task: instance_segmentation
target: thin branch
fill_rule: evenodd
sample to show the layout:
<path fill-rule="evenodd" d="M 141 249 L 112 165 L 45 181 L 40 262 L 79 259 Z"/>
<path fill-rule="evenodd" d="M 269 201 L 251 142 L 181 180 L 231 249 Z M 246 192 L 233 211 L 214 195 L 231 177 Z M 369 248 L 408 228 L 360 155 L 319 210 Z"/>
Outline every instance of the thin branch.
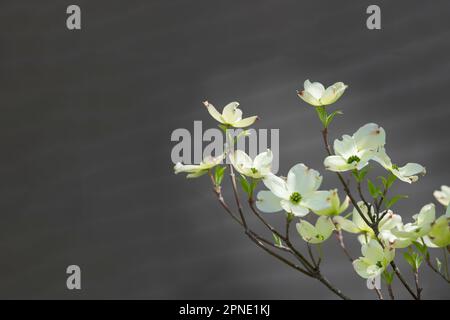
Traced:
<path fill-rule="evenodd" d="M 374 287 L 374 291 L 375 291 L 379 300 L 384 300 L 381 290 L 376 287 Z"/>
<path fill-rule="evenodd" d="M 352 261 L 353 263 L 354 259 L 348 251 L 346 247 L 344 242 L 342 230 L 338 229 L 335 231 L 336 237 L 337 239 L 339 244 L 347 258 L 348 258 L 351 263 Z"/>
<path fill-rule="evenodd" d="M 391 300 L 395 300 L 394 292 L 393 291 L 392 284 L 387 284 L 388 290 L 389 295 Z"/>
<path fill-rule="evenodd" d="M 306 242 L 308 250 L 308 253 L 311 259 L 311 260 L 316 268 L 320 265 L 316 262 L 316 261 L 313 254 L 311 246 L 308 242 Z"/>
<path fill-rule="evenodd" d="M 279 232 L 264 219 L 259 212 L 255 206 L 255 202 L 253 199 L 253 197 L 249 197 L 251 198 L 248 200 L 250 208 L 255 215 L 269 230 L 280 238 L 285 241 L 287 240 L 287 237 L 283 235 Z"/>
<path fill-rule="evenodd" d="M 236 181 L 233 167 L 230 163 L 229 167 L 230 169 L 230 177 L 232 184 L 233 191 L 236 202 L 241 219 L 244 229 L 247 230 L 247 224 L 244 216 L 242 207 L 239 196 L 237 190 Z"/>
<path fill-rule="evenodd" d="M 290 240 L 290 226 L 292 221 L 292 217 L 291 219 L 289 212 L 288 215 L 286 217 L 285 233 L 285 237 L 289 242 Z"/>
<path fill-rule="evenodd" d="M 361 186 L 361 182 L 359 180 L 357 183 L 357 190 L 361 199 L 365 205 L 367 209 L 368 215 L 372 222 L 373 224 L 374 222 L 374 220 L 371 214 L 371 206 L 365 198 L 363 194 Z"/>
<path fill-rule="evenodd" d="M 441 277 L 449 284 L 450 284 L 450 280 L 449 279 L 445 277 L 445 275 L 440 272 L 432 263 L 430 259 L 430 257 L 428 253 L 425 258 L 425 260 L 427 264 L 430 268 L 433 271 Z"/>
<path fill-rule="evenodd" d="M 236 216 L 233 213 L 229 206 L 225 202 L 223 196 L 221 192 L 221 186 L 216 185 L 214 178 L 212 175 L 211 171 L 208 172 L 208 173 L 211 179 L 211 180 L 213 187 L 213 191 L 222 207 L 225 209 L 225 210 L 233 219 L 234 220 L 242 226 L 243 226 L 243 222 Z"/>
<path fill-rule="evenodd" d="M 256 239 L 249 233 L 247 233 L 252 241 L 254 242 L 260 247 L 271 255 L 283 262 L 292 268 L 293 268 L 310 277 L 314 278 L 318 280 L 326 286 L 326 287 L 337 295 L 341 298 L 345 300 L 349 300 L 351 299 L 344 294 L 343 295 L 342 291 L 333 286 L 321 273 L 313 274 L 310 273 L 298 266 L 294 264 L 285 258 L 275 253 L 267 248 L 260 242 Z"/>
<path fill-rule="evenodd" d="M 314 275 L 303 269 L 297 265 L 296 265 L 287 259 L 269 249 L 250 232 L 247 229 L 246 233 L 252 241 L 256 244 L 261 248 L 272 256 L 283 262 L 292 268 L 310 277 L 314 277 Z"/>
<path fill-rule="evenodd" d="M 399 269 L 396 265 L 394 261 L 390 261 L 392 262 L 390 264 L 394 271 L 397 276 L 407 290 L 412 296 L 415 300 L 418 300 L 418 298 L 414 292 L 408 284 L 401 274 Z"/>
<path fill-rule="evenodd" d="M 322 274 L 318 274 L 316 278 L 326 286 L 337 295 L 343 299 L 346 300 L 350 300 L 350 298 L 343 294 L 340 290 L 336 288 L 329 282 L 327 278 L 325 278 Z"/>
<path fill-rule="evenodd" d="M 417 300 L 421 300 L 421 295 L 422 289 L 419 284 L 419 275 L 418 270 L 414 270 L 414 277 L 416 289 L 416 292 Z"/>
<path fill-rule="evenodd" d="M 297 249 L 293 246 L 288 237 L 282 235 L 262 217 L 257 209 L 254 204 L 254 201 L 251 196 L 249 200 L 249 205 L 252 211 L 262 222 L 270 231 L 274 233 L 284 241 L 286 245 L 291 251 L 291 252 L 303 265 L 306 268 L 311 272 L 313 273 L 318 271 Z"/>
<path fill-rule="evenodd" d="M 382 221 L 385 216 L 389 213 L 389 210 L 385 210 L 384 212 L 383 210 L 381 216 L 379 216 L 378 222 Z"/>
<path fill-rule="evenodd" d="M 444 259 L 445 275 L 448 280 L 450 278 L 449 275 L 448 260 L 448 256 L 447 249 L 449 249 L 444 247 L 443 250 L 443 257 L 444 255 L 443 261 Z"/>
<path fill-rule="evenodd" d="M 378 202 L 375 203 L 376 208 L 377 212 L 380 211 L 382 204 L 387 194 L 388 189 L 389 188 L 385 187 L 383 193 L 380 198 Z"/>

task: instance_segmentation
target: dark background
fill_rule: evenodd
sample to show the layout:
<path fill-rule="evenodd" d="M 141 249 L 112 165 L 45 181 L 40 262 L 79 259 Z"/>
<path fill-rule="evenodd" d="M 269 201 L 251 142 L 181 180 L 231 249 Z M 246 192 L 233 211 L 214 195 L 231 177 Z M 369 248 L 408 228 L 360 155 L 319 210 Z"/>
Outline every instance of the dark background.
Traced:
<path fill-rule="evenodd" d="M 284 299 L 336 298 L 319 283 L 295 273 L 254 246 L 220 208 L 212 195 L 206 178 L 189 181 L 173 174 L 170 153 L 174 144 L 169 139 L 174 128 L 193 129 L 193 120 L 202 120 L 204 128 L 216 126 L 200 103 L 207 97 L 218 106 L 237 99 L 247 115 L 257 114 L 262 118 L 257 128 L 280 128 L 280 173 L 284 175 L 291 166 L 299 161 L 320 170 L 325 176 L 323 188 L 337 187 L 336 177 L 322 168 L 324 154 L 315 113 L 294 94 L 307 78 L 327 84 L 343 81 L 351 86 L 336 106 L 346 113 L 331 126 L 332 138 L 352 132 L 367 122 L 375 122 L 386 128 L 389 153 L 397 163 L 418 162 L 426 166 L 429 173 L 414 185 L 398 183 L 398 193 L 408 194 L 411 198 L 398 204 L 398 211 L 407 222 L 424 204 L 434 201 L 432 191 L 450 182 L 448 136 L 450 68 L 450 1 L 376 1 L 382 10 L 382 31 L 369 31 L 366 27 L 368 1 L 138 1 L 76 1 L 82 10 L 82 31 L 66 30 L 66 1 L 2 1 L 0 5 L 0 298 L 106 298 L 193 299 L 227 298 Z M 331 238 L 325 245 L 324 274 L 353 298 L 374 298 Z M 424 297 L 449 298 L 448 285 L 425 267 L 423 274 Z M 67 291 L 65 268 L 72 263 L 82 268 L 82 291 Z M 354 256 L 359 254 L 359 244 L 346 239 Z M 396 294 L 401 297 L 409 297 L 396 281 Z M 403 268 L 409 280 L 411 273 Z M 269 219 L 276 223 L 278 216 Z"/>

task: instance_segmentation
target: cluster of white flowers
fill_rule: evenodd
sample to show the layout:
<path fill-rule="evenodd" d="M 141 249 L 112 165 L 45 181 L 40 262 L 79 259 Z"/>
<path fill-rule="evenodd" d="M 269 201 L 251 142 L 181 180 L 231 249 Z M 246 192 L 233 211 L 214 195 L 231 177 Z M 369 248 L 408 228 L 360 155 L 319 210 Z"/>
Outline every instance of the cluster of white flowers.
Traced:
<path fill-rule="evenodd" d="M 178 162 L 175 166 L 175 173 L 183 172 L 188 173 L 188 177 L 198 177 L 210 171 L 228 157 L 233 168 L 245 179 L 249 179 L 256 183 L 261 182 L 266 188 L 258 192 L 255 198 L 249 193 L 250 201 L 254 199 L 257 209 L 266 213 L 285 212 L 289 219 L 297 219 L 296 228 L 301 238 L 311 244 L 319 244 L 327 240 L 333 232 L 346 232 L 358 234 L 362 256 L 353 261 L 354 270 L 363 278 L 373 278 L 384 272 L 394 259 L 396 250 L 419 245 L 429 248 L 446 247 L 450 245 L 450 230 L 449 226 L 450 214 L 450 187 L 444 186 L 434 193 L 435 198 L 447 208 L 446 213 L 436 218 L 436 206 L 431 203 L 424 206 L 413 218 L 413 222 L 403 223 L 401 216 L 389 209 L 401 196 L 394 197 L 388 204 L 387 192 L 395 179 L 410 183 L 418 181 L 420 175 L 426 174 L 425 166 L 415 163 L 408 163 L 401 167 L 394 164 L 386 152 L 386 133 L 382 127 L 374 123 L 368 123 L 360 128 L 352 135 L 345 135 L 333 142 L 333 148 L 324 160 L 324 166 L 326 170 L 337 172 L 340 178 L 342 173 L 349 171 L 356 177 L 358 183 L 364 180 L 371 162 L 377 163 L 387 170 L 387 178 L 383 178 L 384 191 L 377 187 L 368 179 L 368 185 L 372 201 L 366 201 L 361 193 L 361 201 L 351 201 L 355 205 L 347 215 L 341 215 L 349 208 L 351 197 L 348 187 L 344 188 L 346 195 L 342 202 L 337 189 L 320 190 L 323 178 L 319 172 L 302 163 L 296 164 L 290 169 L 285 177 L 273 174 L 271 170 L 273 156 L 270 150 L 260 153 L 253 159 L 242 150 L 231 150 L 224 155 L 208 158 L 198 165 L 184 165 Z M 336 113 L 328 116 L 325 107 L 337 101 L 349 87 L 340 81 L 325 89 L 322 84 L 305 80 L 304 89 L 298 92 L 299 97 L 316 108 L 326 129 Z M 259 118 L 255 116 L 244 118 L 237 102 L 228 103 L 220 114 L 210 102 L 203 102 L 212 117 L 225 127 L 245 128 L 251 125 Z M 318 216 L 314 224 L 306 220 L 306 216 L 311 212 Z M 384 200 L 384 208 L 380 207 Z"/>

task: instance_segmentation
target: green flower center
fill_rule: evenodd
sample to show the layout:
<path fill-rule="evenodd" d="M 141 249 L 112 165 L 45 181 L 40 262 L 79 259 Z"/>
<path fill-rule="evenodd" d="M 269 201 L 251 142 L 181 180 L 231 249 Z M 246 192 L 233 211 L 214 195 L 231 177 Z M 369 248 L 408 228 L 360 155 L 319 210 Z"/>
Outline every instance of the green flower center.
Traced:
<path fill-rule="evenodd" d="M 398 165 L 394 164 L 392 164 L 392 168 L 395 170 L 398 170 L 399 169 Z"/>
<path fill-rule="evenodd" d="M 358 156 L 354 155 L 350 157 L 349 158 L 347 161 L 348 164 L 352 164 L 354 162 L 358 163 L 358 161 L 359 163 L 361 159 Z"/>
<path fill-rule="evenodd" d="M 383 267 L 381 261 L 377 261 L 376 266 L 380 268 L 382 268 Z"/>
<path fill-rule="evenodd" d="M 296 204 L 300 203 L 300 202 L 302 198 L 302 196 L 297 192 L 293 192 L 295 193 L 292 193 L 290 197 L 290 201 L 294 204 Z"/>
<path fill-rule="evenodd" d="M 251 168 L 250 170 L 251 170 L 253 174 L 255 174 L 259 171 L 255 168 Z"/>

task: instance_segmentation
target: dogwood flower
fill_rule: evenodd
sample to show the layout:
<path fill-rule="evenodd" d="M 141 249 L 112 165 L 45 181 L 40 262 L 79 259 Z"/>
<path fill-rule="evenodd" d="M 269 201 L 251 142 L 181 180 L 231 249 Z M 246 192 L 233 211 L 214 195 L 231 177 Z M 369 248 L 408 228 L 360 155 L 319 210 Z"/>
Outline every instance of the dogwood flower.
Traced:
<path fill-rule="evenodd" d="M 253 161 L 244 151 L 238 150 L 231 153 L 229 157 L 232 165 L 236 170 L 243 175 L 257 179 L 263 178 L 268 175 L 271 171 L 273 156 L 272 152 L 268 148 L 268 150 L 257 155 Z"/>
<path fill-rule="evenodd" d="M 392 234 L 392 229 L 385 229 L 380 231 L 379 236 L 383 243 L 390 247 L 395 248 L 405 248 L 411 245 L 412 244 L 412 240 L 406 237 L 402 237 L 397 235 Z M 357 239 L 362 243 L 363 243 L 361 236 Z M 400 221 L 399 226 L 401 223 Z"/>
<path fill-rule="evenodd" d="M 200 164 L 196 165 L 185 165 L 180 162 L 176 163 L 174 167 L 175 174 L 182 173 L 180 172 L 188 173 L 187 178 L 194 178 L 199 177 L 205 174 L 212 168 L 221 163 L 224 158 L 224 154 L 219 156 L 215 157 L 210 156 L 205 158 Z"/>
<path fill-rule="evenodd" d="M 308 79 L 304 83 L 304 90 L 298 91 L 298 96 L 303 100 L 309 104 L 316 107 L 328 105 L 333 103 L 337 101 L 342 95 L 348 86 L 342 82 L 338 82 L 334 84 L 326 89 L 321 83 L 317 82 L 311 83 Z"/>
<path fill-rule="evenodd" d="M 392 229 L 392 233 L 396 236 L 410 239 L 414 241 L 418 238 L 425 236 L 428 234 L 435 220 L 435 204 L 429 204 L 424 206 L 423 206 L 419 213 L 413 216 L 414 222 L 396 226 Z"/>
<path fill-rule="evenodd" d="M 353 262 L 353 266 L 358 275 L 363 278 L 370 279 L 375 277 L 381 274 L 395 257 L 395 251 L 392 247 L 387 247 L 383 248 L 379 242 L 375 239 L 371 239 L 367 244 L 363 244 L 361 249 L 363 257 L 358 258 Z"/>
<path fill-rule="evenodd" d="M 411 239 L 393 235 L 391 230 L 396 227 L 402 225 L 402 219 L 400 215 L 394 214 L 390 209 L 380 221 L 378 226 L 380 239 L 387 245 L 396 248 L 404 248 L 411 244 Z M 350 220 L 340 216 L 333 217 L 333 221 L 337 227 L 350 233 L 363 234 L 358 239 L 363 244 L 369 241 L 376 238 L 373 229 L 367 225 L 367 224 L 356 209 L 354 207 L 352 214 L 352 220 Z M 366 205 L 361 200 L 358 205 L 365 218 L 371 222 Z M 374 215 L 374 210 L 371 206 L 371 214 Z"/>
<path fill-rule="evenodd" d="M 340 172 L 356 169 L 360 170 L 366 166 L 370 160 L 374 158 L 378 149 L 384 146 L 385 142 L 385 132 L 383 128 L 373 123 L 369 123 L 360 128 L 353 136 L 344 135 L 341 140 L 336 139 L 334 142 L 334 151 L 336 155 L 332 155 L 325 158 L 324 162 L 325 168 L 331 171 Z"/>
<path fill-rule="evenodd" d="M 315 211 L 325 210 L 329 205 L 327 198 L 329 195 L 329 191 L 318 191 L 322 181 L 322 176 L 315 170 L 309 168 L 303 164 L 298 164 L 291 168 L 286 179 L 281 178 L 273 174 L 267 175 L 263 180 L 264 184 L 270 191 L 265 190 L 258 192 L 256 204 L 259 209 L 264 212 L 277 212 L 282 210 L 300 217 L 307 215 L 310 210 Z"/>
<path fill-rule="evenodd" d="M 450 216 L 443 215 L 436 220 L 433 224 L 427 236 L 427 238 L 432 245 L 428 244 L 428 246 L 435 247 L 447 247 L 450 243 L 450 228 L 449 226 Z"/>
<path fill-rule="evenodd" d="M 325 216 L 331 216 L 338 215 L 345 211 L 348 208 L 350 200 L 347 196 L 341 204 L 341 202 L 338 195 L 337 189 L 334 189 L 329 191 L 329 195 L 326 199 L 327 203 L 329 204 L 328 207 L 322 210 L 317 210 L 313 213 L 315 213 L 318 215 Z"/>
<path fill-rule="evenodd" d="M 440 203 L 446 207 L 449 206 L 450 202 L 450 187 L 443 185 L 440 191 L 438 190 L 434 191 L 433 195 Z"/>
<path fill-rule="evenodd" d="M 226 105 L 223 109 L 222 113 L 219 113 L 215 107 L 207 101 L 204 101 L 203 103 L 212 117 L 219 122 L 224 125 L 231 126 L 237 128 L 244 128 L 249 126 L 253 124 L 258 118 L 257 116 L 253 116 L 242 119 L 242 111 L 238 108 L 240 103 L 236 102 L 232 102 Z"/>
<path fill-rule="evenodd" d="M 304 220 L 300 220 L 300 222 L 296 224 L 296 228 L 298 232 L 303 239 L 305 241 L 309 243 L 316 244 L 321 243 L 328 239 L 332 233 L 335 228 L 333 223 L 330 218 L 325 216 L 322 216 L 317 219 L 315 226 Z"/>
<path fill-rule="evenodd" d="M 419 179 L 418 175 L 425 175 L 426 171 L 424 167 L 419 164 L 415 163 L 407 163 L 404 167 L 399 167 L 393 164 L 390 158 L 386 153 L 385 148 L 380 148 L 373 160 L 376 161 L 393 174 L 399 179 L 405 182 L 410 183 L 415 182 Z"/>

